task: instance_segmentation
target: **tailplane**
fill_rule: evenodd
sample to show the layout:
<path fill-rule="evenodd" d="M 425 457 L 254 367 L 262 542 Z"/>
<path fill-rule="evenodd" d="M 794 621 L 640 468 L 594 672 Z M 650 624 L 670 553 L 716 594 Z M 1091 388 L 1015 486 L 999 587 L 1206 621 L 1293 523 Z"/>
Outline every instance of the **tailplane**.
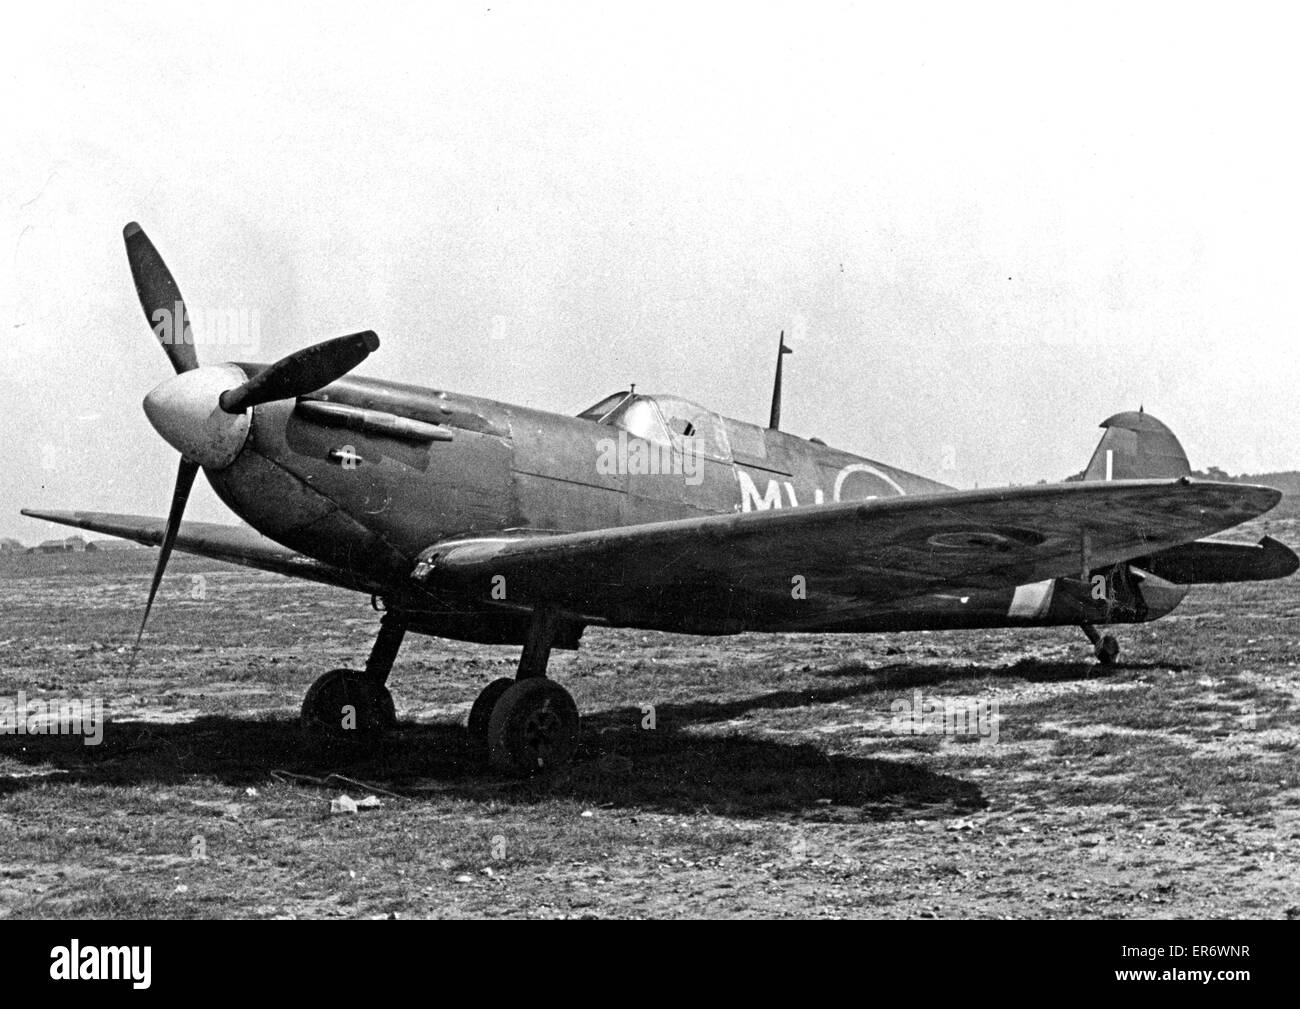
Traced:
<path fill-rule="evenodd" d="M 1105 432 L 1081 478 L 1086 481 L 1174 478 L 1188 475 L 1191 471 L 1187 456 L 1171 430 L 1155 418 L 1140 411 L 1117 413 L 1100 424 Z"/>
<path fill-rule="evenodd" d="M 1149 610 L 1167 612 L 1181 597 L 1182 585 L 1277 579 L 1300 570 L 1300 559 L 1288 546 L 1266 536 L 1257 545 L 1206 539 L 1174 546 L 1145 557 L 1131 559 L 1126 566 L 1141 582 L 1141 593 Z M 1141 479 L 1176 479 L 1191 474 L 1188 458 L 1174 434 L 1160 421 L 1140 410 L 1116 414 L 1099 425 L 1106 430 L 1081 479 L 1089 481 Z M 1168 605 L 1160 605 L 1161 593 L 1167 597 Z M 1143 619 L 1152 619 L 1161 613 L 1144 614 Z"/>

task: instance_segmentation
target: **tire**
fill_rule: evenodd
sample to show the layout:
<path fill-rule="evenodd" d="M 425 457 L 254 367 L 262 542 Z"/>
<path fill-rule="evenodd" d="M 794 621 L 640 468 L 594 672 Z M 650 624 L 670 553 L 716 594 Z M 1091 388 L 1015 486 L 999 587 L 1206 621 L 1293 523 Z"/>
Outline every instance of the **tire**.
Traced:
<path fill-rule="evenodd" d="M 334 669 L 321 676 L 312 684 L 304 698 L 300 719 L 302 731 L 309 742 L 334 746 L 366 746 L 375 743 L 396 724 L 395 706 L 390 692 L 373 678 L 358 670 Z"/>
<path fill-rule="evenodd" d="M 466 724 L 467 732 L 471 746 L 484 754 L 488 751 L 488 740 L 489 724 L 492 712 L 501 697 L 517 681 L 507 676 L 492 681 L 482 690 L 472 705 Z"/>
<path fill-rule="evenodd" d="M 564 765 L 571 760 L 577 748 L 580 720 L 575 702 L 564 688 L 546 678 L 536 677 L 514 682 L 500 697 L 492 710 L 488 731 L 489 754 L 492 765 L 500 770 L 517 775 L 533 774 Z"/>

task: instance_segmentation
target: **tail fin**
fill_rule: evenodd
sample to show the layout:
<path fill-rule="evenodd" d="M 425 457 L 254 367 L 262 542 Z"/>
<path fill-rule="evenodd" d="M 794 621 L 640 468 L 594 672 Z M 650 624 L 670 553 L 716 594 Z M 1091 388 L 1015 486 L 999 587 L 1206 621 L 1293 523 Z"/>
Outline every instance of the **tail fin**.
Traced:
<path fill-rule="evenodd" d="M 1136 412 L 1122 412 L 1100 423 L 1105 432 L 1081 478 L 1086 481 L 1163 478 L 1177 478 L 1191 473 L 1187 457 L 1176 437 L 1163 423 L 1140 409 Z"/>

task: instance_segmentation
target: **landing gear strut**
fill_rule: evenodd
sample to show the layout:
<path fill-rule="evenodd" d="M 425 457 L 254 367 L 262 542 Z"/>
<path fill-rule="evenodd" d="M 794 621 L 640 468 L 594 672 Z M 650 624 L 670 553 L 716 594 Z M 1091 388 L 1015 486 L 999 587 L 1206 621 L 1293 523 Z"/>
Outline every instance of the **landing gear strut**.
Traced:
<path fill-rule="evenodd" d="M 1118 640 L 1111 634 L 1101 635 L 1093 624 L 1085 622 L 1080 626 L 1094 647 L 1094 653 L 1101 665 L 1109 667 L 1114 664 L 1120 650 Z"/>
<path fill-rule="evenodd" d="M 515 680 L 503 678 L 492 681 L 481 693 L 471 709 L 467 728 L 473 745 L 482 752 L 486 751 L 493 766 L 512 774 L 531 774 L 567 763 L 576 751 L 580 720 L 575 701 L 563 687 L 546 678 L 546 668 L 559 625 L 558 613 L 542 606 L 533 612 Z"/>
<path fill-rule="evenodd" d="M 380 630 L 364 670 L 334 669 L 314 681 L 304 698 L 300 720 L 303 733 L 310 743 L 330 748 L 366 749 L 373 745 L 397 723 L 392 695 L 385 686 L 406 631 L 406 623 L 390 612 L 381 621 Z"/>

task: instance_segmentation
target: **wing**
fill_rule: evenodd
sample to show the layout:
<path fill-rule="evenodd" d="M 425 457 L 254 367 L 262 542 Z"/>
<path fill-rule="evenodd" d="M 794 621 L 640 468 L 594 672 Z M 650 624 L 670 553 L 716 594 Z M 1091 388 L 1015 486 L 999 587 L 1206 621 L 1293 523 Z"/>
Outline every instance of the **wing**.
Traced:
<path fill-rule="evenodd" d="M 327 565 L 282 546 L 247 527 L 198 522 L 183 522 L 176 540 L 175 549 L 219 560 L 364 592 L 380 592 L 382 587 L 340 569 Z M 166 523 L 165 518 L 78 511 L 47 511 L 23 509 L 22 515 L 135 541 L 148 546 L 161 544 Z"/>
<path fill-rule="evenodd" d="M 1282 495 L 1269 487 L 1182 480 L 1087 482 L 906 497 L 719 516 L 551 536 L 478 538 L 442 542 L 423 552 L 415 577 L 427 585 L 523 609 L 547 604 L 585 621 L 700 633 L 812 628 L 829 620 L 869 613 L 883 603 L 957 589 L 985 589 L 1031 583 L 1102 567 L 1185 543 L 1244 521 L 1273 507 Z"/>

